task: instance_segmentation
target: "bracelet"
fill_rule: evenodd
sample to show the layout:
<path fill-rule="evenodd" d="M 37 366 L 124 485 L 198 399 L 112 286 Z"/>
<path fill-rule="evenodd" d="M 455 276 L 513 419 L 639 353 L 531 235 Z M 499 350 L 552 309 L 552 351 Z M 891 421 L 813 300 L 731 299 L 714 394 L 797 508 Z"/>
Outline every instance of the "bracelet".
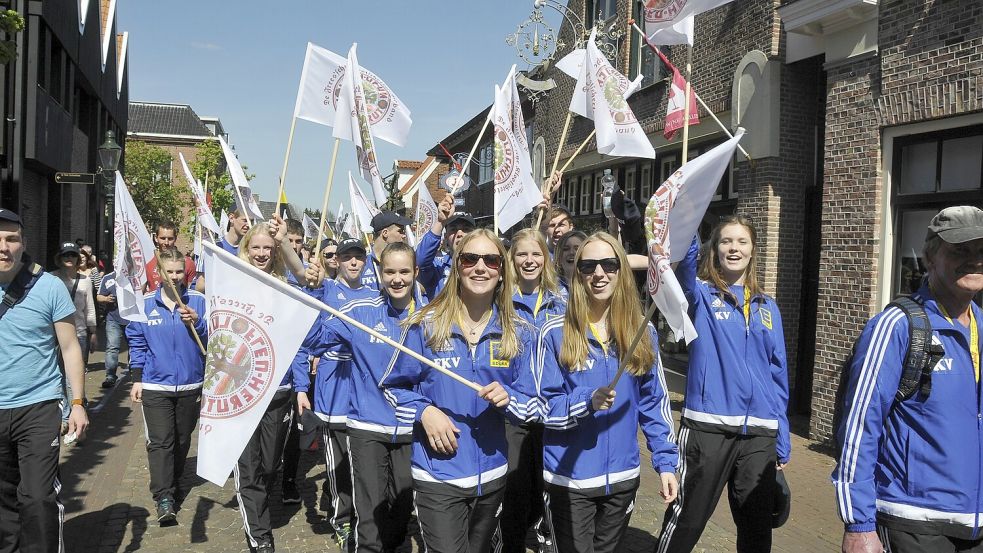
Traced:
<path fill-rule="evenodd" d="M 71 406 L 76 406 L 76 405 L 85 407 L 85 404 L 84 399 L 72 399 L 71 402 Z"/>

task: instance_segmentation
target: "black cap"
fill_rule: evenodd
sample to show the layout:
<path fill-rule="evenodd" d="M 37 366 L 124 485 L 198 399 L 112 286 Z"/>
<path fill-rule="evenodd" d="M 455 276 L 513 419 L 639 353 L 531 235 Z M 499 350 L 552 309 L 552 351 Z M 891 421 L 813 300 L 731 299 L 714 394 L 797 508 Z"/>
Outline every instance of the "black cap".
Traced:
<path fill-rule="evenodd" d="M 455 224 L 464 223 L 472 227 L 476 227 L 476 223 L 474 218 L 469 212 L 454 212 L 444 223 L 444 227 L 446 228 Z"/>
<path fill-rule="evenodd" d="M 411 222 L 408 218 L 403 217 L 392 211 L 383 211 L 372 217 L 371 224 L 374 233 L 378 233 L 389 226 L 394 225 L 405 226 L 411 224 Z"/>
<path fill-rule="evenodd" d="M 11 222 L 23 227 L 23 223 L 20 217 L 14 212 L 10 210 L 6 209 L 0 208 L 0 221 Z"/>
<path fill-rule="evenodd" d="M 973 206 L 964 205 L 945 208 L 933 217 L 928 228 L 926 240 L 937 236 L 947 243 L 954 244 L 962 243 L 983 238 L 983 210 Z"/>
<path fill-rule="evenodd" d="M 785 524 L 789 517 L 792 499 L 791 492 L 783 471 L 779 470 L 776 473 L 776 481 L 775 496 L 773 505 L 772 528 L 778 528 Z"/>
<path fill-rule="evenodd" d="M 300 417 L 297 424 L 299 447 L 302 450 L 309 450 L 327 425 L 327 423 L 321 419 L 310 409 L 306 409 Z"/>
<path fill-rule="evenodd" d="M 339 256 L 348 251 L 355 249 L 361 250 L 363 253 L 366 252 L 366 248 L 363 244 L 361 240 L 356 238 L 349 238 L 341 241 L 338 245 L 336 253 Z"/>
<path fill-rule="evenodd" d="M 65 242 L 60 245 L 58 255 L 60 256 L 68 254 L 74 254 L 80 256 L 80 248 L 76 243 L 72 242 Z"/>
<path fill-rule="evenodd" d="M 318 251 L 323 251 L 327 247 L 333 245 L 337 245 L 338 241 L 331 238 L 326 238 L 328 239 L 323 239 L 320 243 Z"/>

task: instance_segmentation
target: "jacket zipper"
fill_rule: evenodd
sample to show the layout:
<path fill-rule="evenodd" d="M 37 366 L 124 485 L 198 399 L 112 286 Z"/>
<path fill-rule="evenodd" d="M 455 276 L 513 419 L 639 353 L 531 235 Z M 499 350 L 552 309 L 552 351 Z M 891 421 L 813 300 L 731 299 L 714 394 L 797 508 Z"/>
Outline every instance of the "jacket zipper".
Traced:
<path fill-rule="evenodd" d="M 479 448 L 475 446 L 475 463 L 477 470 L 477 478 L 478 482 L 477 487 L 477 496 L 482 496 L 482 469 L 480 461 Z M 475 381 L 477 380 L 477 372 L 475 368 L 475 352 L 478 347 L 477 343 L 474 348 L 468 347 L 471 363 L 472 376 Z M 472 394 L 472 404 L 476 412 L 478 412 L 477 402 L 478 398 L 476 394 Z M 476 416 L 476 421 L 478 420 Z"/>
<path fill-rule="evenodd" d="M 748 434 L 748 420 L 750 415 L 750 411 L 754 396 L 754 380 L 748 362 L 748 353 L 750 342 L 750 328 L 752 316 L 750 308 L 748 306 L 748 316 L 745 321 L 746 336 L 745 334 L 744 366 L 746 372 L 748 376 L 748 382 L 751 388 L 750 395 L 746 408 L 745 415 L 741 431 L 742 436 Z M 743 312 L 743 306 L 739 306 L 741 318 L 744 319 Z M 748 302 L 752 301 L 749 297 Z"/>
<path fill-rule="evenodd" d="M 605 424 L 605 431 L 604 435 L 606 455 L 605 456 L 605 494 L 610 496 L 610 460 L 611 456 L 610 449 L 610 422 L 609 415 L 605 414 L 604 418 Z M 611 377 L 609 363 L 609 356 L 605 350 L 604 354 L 605 378 L 606 382 L 610 382 Z"/>

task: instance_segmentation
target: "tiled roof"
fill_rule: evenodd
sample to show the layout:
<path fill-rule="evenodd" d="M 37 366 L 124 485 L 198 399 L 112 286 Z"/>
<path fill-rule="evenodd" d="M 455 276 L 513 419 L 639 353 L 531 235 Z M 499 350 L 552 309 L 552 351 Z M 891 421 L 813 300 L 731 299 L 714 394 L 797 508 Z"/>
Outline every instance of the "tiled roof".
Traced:
<path fill-rule="evenodd" d="M 268 201 L 258 200 L 257 204 L 266 221 L 267 220 L 271 219 L 276 205 L 276 201 Z M 289 203 L 285 204 L 281 204 L 281 216 L 283 210 L 287 209 L 288 218 L 294 219 L 299 221 L 302 220 L 303 216 L 302 212 L 298 211 L 296 207 Z"/>
<path fill-rule="evenodd" d="M 397 168 L 400 169 L 415 170 L 420 168 L 424 163 L 420 161 L 406 160 L 396 160 Z"/>
<path fill-rule="evenodd" d="M 134 134 L 169 135 L 174 135 L 196 137 L 211 137 L 212 134 L 189 105 L 142 102 L 130 102 L 128 112 L 128 133 Z"/>

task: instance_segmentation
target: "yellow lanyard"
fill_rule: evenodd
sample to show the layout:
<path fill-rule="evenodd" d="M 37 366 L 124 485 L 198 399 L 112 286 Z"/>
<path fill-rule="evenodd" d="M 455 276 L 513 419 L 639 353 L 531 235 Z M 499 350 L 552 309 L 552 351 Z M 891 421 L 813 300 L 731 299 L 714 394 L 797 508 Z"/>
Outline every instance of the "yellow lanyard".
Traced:
<path fill-rule="evenodd" d="M 979 384 L 980 376 L 980 366 L 981 360 L 979 342 L 979 332 L 971 305 L 969 311 L 970 351 L 971 359 L 973 364 L 975 379 Z M 937 303 L 940 310 L 943 315 L 950 324 L 953 324 L 953 321 L 941 303 Z"/>
<path fill-rule="evenodd" d="M 595 337 L 601 345 L 601 347 L 606 357 L 608 353 L 607 342 L 601 340 L 598 332 L 594 324 L 589 322 L 589 326 L 591 330 Z"/>
<path fill-rule="evenodd" d="M 750 326 L 750 294 L 748 286 L 744 286 L 744 294 L 743 313 L 745 320 L 748 330 Z"/>
<path fill-rule="evenodd" d="M 534 320 L 538 316 L 538 312 L 541 308 L 543 297 L 543 290 L 540 286 L 537 299 L 533 310 L 534 316 Z"/>
<path fill-rule="evenodd" d="M 410 315 L 414 314 L 415 306 L 415 299 L 411 299 L 411 301 L 408 307 L 409 312 L 407 313 Z"/>

